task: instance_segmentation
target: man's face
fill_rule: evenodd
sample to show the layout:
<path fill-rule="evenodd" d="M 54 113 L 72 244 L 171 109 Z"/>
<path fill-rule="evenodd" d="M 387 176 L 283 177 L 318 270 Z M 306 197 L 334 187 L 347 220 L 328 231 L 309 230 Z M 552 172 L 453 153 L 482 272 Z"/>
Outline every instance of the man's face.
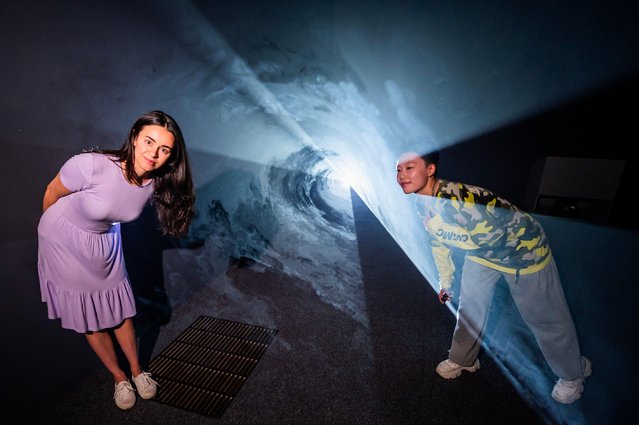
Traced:
<path fill-rule="evenodd" d="M 397 163 L 397 181 L 405 194 L 417 193 L 427 195 L 426 188 L 429 178 L 433 175 L 435 166 L 432 163 L 427 165 L 421 157 L 415 153 L 408 153 L 401 155 Z"/>

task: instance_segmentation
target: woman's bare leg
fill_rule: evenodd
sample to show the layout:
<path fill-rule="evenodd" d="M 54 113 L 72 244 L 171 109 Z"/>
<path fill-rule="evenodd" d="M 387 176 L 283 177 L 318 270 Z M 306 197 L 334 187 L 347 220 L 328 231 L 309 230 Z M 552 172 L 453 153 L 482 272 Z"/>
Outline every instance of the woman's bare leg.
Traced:
<path fill-rule="evenodd" d="M 117 383 L 128 380 L 126 373 L 122 369 L 119 364 L 112 338 L 108 331 L 85 332 L 85 336 L 89 344 L 98 357 L 113 376 L 116 384 Z"/>
<path fill-rule="evenodd" d="M 133 376 L 138 376 L 143 372 L 140 364 L 138 350 L 137 340 L 133 321 L 131 318 L 127 318 L 121 325 L 114 329 L 114 333 L 119 344 L 130 366 Z"/>

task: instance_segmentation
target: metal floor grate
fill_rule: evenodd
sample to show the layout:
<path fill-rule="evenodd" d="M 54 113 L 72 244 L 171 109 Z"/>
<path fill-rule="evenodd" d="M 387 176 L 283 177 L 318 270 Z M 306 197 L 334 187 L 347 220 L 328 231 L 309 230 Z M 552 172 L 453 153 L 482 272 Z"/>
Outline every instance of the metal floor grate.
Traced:
<path fill-rule="evenodd" d="M 150 362 L 149 371 L 159 385 L 157 395 L 152 399 L 158 402 L 219 419 L 225 412 L 276 334 L 278 330 L 205 316 L 200 316 L 156 357 Z"/>

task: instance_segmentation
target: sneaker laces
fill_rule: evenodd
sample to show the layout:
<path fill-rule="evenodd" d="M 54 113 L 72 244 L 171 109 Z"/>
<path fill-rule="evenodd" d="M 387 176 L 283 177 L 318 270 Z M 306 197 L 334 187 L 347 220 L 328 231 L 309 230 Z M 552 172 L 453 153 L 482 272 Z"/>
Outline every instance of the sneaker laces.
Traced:
<path fill-rule="evenodd" d="M 114 394 L 114 399 L 117 397 L 120 392 L 125 391 L 131 391 L 135 392 L 135 389 L 134 389 L 129 381 L 123 381 L 119 383 L 115 386 L 117 387 Z"/>
<path fill-rule="evenodd" d="M 150 377 L 151 373 L 143 371 L 141 374 L 135 377 L 136 385 L 138 384 L 138 379 L 140 383 L 141 383 L 145 386 L 149 385 L 154 384 L 159 387 L 159 385 L 155 380 Z"/>
<path fill-rule="evenodd" d="M 451 370 L 460 368 L 464 366 L 462 366 L 456 363 L 449 359 L 446 359 L 446 360 L 442 362 L 442 369 Z"/>
<path fill-rule="evenodd" d="M 571 380 L 565 380 L 560 378 L 557 382 L 559 384 L 563 387 L 567 387 L 574 388 L 578 386 L 583 380 L 584 379 L 580 379 L 569 381 Z"/>

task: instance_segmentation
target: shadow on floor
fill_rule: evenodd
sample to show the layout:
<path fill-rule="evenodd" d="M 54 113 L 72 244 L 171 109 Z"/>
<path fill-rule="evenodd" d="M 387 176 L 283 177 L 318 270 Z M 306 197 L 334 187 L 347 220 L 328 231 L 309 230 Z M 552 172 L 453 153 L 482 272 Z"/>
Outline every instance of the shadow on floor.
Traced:
<path fill-rule="evenodd" d="M 384 424 L 542 424 L 542 420 L 523 400 L 488 356 L 482 356 L 482 369 L 476 374 L 465 374 L 455 381 L 445 381 L 435 374 L 434 367 L 445 357 L 455 318 L 437 302 L 432 289 L 359 198 L 354 196 L 353 203 L 368 321 L 367 325 L 322 300 L 303 280 L 253 264 L 232 264 L 221 281 L 198 290 L 189 301 L 175 308 L 170 322 L 161 328 L 155 351 L 161 350 L 201 314 L 245 323 L 277 328 L 278 334 L 222 418 L 218 420 L 167 406 L 151 400 L 139 400 L 132 410 L 120 411 L 112 401 L 113 385 L 107 373 L 101 370 L 62 396 L 55 405 L 40 416 L 36 424 L 210 424 L 216 422 L 226 425 L 268 424 L 348 424 L 355 425 Z"/>

